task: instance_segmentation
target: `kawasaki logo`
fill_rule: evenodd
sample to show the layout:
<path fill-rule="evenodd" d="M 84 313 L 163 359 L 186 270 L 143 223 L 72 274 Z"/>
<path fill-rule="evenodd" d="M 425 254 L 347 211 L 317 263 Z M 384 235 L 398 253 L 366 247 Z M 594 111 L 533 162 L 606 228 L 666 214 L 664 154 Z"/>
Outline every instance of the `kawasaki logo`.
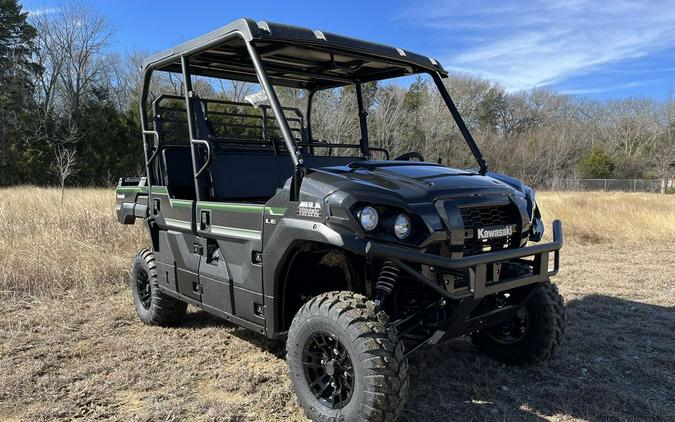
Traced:
<path fill-rule="evenodd" d="M 513 225 L 508 225 L 504 226 L 496 226 L 484 228 L 477 229 L 477 239 L 490 239 L 495 238 L 506 237 L 510 236 L 514 233 L 515 229 Z"/>

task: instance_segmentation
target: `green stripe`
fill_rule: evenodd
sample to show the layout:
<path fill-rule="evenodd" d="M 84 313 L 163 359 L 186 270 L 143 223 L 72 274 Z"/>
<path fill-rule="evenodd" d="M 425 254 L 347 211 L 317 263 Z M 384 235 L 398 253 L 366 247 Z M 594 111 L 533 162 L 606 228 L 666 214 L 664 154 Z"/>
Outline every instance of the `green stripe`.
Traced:
<path fill-rule="evenodd" d="M 151 188 L 151 192 L 154 194 L 168 194 L 168 191 L 166 186 L 152 186 Z"/>
<path fill-rule="evenodd" d="M 172 226 L 177 227 L 182 229 L 191 230 L 192 226 L 190 222 L 186 222 L 186 221 L 168 218 L 165 218 L 165 220 L 166 224 Z"/>
<path fill-rule="evenodd" d="M 247 204 L 223 203 L 213 202 L 199 202 L 198 205 L 199 209 L 208 208 L 215 209 L 234 212 L 257 213 L 262 213 L 264 206 L 261 205 Z"/>
<path fill-rule="evenodd" d="M 257 240 L 261 240 L 262 236 L 260 231 L 221 226 L 215 225 L 211 225 L 211 233 L 225 236 Z"/>
<path fill-rule="evenodd" d="M 116 190 L 118 192 L 143 192 L 147 189 L 143 187 L 117 187 Z"/>
<path fill-rule="evenodd" d="M 191 208 L 193 201 L 189 200 L 171 199 L 170 200 L 171 206 L 175 208 Z"/>
<path fill-rule="evenodd" d="M 268 214 L 281 216 L 279 215 L 284 215 L 287 209 L 288 208 L 274 207 L 266 207 L 265 210 Z"/>
<path fill-rule="evenodd" d="M 193 201 L 189 200 L 186 200 L 169 198 L 170 204 L 172 208 L 191 208 Z M 161 195 L 168 195 L 168 190 L 166 186 L 152 186 L 151 189 L 152 194 Z"/>

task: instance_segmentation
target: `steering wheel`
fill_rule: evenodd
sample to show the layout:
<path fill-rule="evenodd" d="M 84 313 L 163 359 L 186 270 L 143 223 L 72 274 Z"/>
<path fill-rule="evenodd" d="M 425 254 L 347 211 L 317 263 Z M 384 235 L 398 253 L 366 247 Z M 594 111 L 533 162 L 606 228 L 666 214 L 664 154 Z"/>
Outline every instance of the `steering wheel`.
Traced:
<path fill-rule="evenodd" d="M 406 153 L 405 153 L 399 156 L 394 159 L 395 160 L 414 161 L 410 158 L 415 158 L 420 161 L 424 161 L 424 159 L 422 155 L 418 152 L 414 151 Z"/>

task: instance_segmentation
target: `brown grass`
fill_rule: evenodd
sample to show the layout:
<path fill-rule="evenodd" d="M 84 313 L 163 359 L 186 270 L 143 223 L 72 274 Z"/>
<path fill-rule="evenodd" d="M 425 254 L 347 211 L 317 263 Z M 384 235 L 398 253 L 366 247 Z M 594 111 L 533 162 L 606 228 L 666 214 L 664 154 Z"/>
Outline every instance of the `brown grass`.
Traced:
<path fill-rule="evenodd" d="M 17 187 L 0 190 L 0 292 L 5 296 L 40 296 L 59 295 L 69 289 L 104 286 L 122 283 L 126 277 L 125 272 L 134 251 L 146 243 L 145 234 L 141 225 L 123 226 L 117 223 L 114 211 L 115 191 L 102 189 L 67 189 L 64 204 L 60 204 L 60 189 L 48 189 L 33 187 Z"/>
<path fill-rule="evenodd" d="M 565 232 L 570 240 L 584 244 L 600 242 L 608 243 L 621 242 L 635 243 L 640 242 L 654 242 L 675 240 L 675 195 L 664 195 L 647 193 L 595 192 L 543 192 L 537 194 L 537 200 L 541 204 L 545 220 L 550 221 L 554 218 L 561 219 L 564 223 Z"/>
<path fill-rule="evenodd" d="M 34 188 L 0 189 L 0 282 L 6 297 L 0 303 L 0 420 L 58 420 L 75 418 L 121 420 L 303 420 L 287 379 L 281 345 L 193 309 L 184 323 L 174 328 L 145 327 L 135 317 L 124 281 L 131 256 L 145 242 L 141 226 L 120 226 L 115 222 L 113 210 L 114 194 L 108 190 L 71 190 L 66 193 L 66 206 L 60 209 L 57 191 Z M 675 197 L 635 194 L 571 193 L 542 193 L 538 196 L 547 218 L 564 218 L 568 243 L 563 252 L 563 270 L 556 281 L 568 304 L 568 329 L 564 343 L 556 358 L 541 366 L 518 368 L 504 367 L 481 355 L 464 338 L 421 352 L 411 359 L 411 395 L 402 420 L 572 421 L 641 420 L 675 420 L 675 375 L 672 369 L 675 339 L 675 270 L 670 263 L 675 255 L 673 213 Z M 640 220 L 645 215 L 651 223 Z"/>

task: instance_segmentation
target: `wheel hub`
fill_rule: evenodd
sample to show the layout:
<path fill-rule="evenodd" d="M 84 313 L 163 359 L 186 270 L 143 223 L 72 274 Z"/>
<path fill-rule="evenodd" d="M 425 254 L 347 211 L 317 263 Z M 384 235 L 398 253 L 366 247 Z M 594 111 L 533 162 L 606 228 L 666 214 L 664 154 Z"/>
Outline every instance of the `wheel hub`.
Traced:
<path fill-rule="evenodd" d="M 354 389 L 354 371 L 352 361 L 344 345 L 331 334 L 317 332 L 309 336 L 303 349 L 302 360 L 306 379 L 309 389 L 322 404 L 332 409 L 344 407 L 349 402 Z"/>
<path fill-rule="evenodd" d="M 514 316 L 512 320 L 506 322 L 490 330 L 488 334 L 492 339 L 501 344 L 510 344 L 515 343 L 523 339 L 527 333 L 529 325 L 529 313 L 525 307 L 520 307 Z"/>
<path fill-rule="evenodd" d="M 324 367 L 325 373 L 331 377 L 335 376 L 337 363 L 335 360 L 331 360 L 325 364 Z"/>

